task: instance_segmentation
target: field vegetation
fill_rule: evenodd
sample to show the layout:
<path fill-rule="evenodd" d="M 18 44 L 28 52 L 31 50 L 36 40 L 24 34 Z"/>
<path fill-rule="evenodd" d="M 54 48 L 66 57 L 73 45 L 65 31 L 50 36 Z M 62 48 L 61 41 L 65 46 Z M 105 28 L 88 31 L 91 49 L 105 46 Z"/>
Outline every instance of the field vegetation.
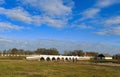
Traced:
<path fill-rule="evenodd" d="M 0 61 L 0 77 L 120 77 L 120 67 L 110 66 L 101 66 L 93 64 L 83 64 L 80 62 L 75 63 L 71 62 L 51 62 L 31 61 L 21 60 L 13 61 L 15 60 L 10 60 L 8 61 Z"/>

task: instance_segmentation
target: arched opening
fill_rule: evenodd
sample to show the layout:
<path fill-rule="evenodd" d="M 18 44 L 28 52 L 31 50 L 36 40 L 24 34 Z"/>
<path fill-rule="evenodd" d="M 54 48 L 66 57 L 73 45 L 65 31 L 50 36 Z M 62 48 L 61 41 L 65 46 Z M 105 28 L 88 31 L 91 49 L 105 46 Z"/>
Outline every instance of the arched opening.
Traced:
<path fill-rule="evenodd" d="M 64 57 L 62 57 L 61 60 L 64 61 Z"/>
<path fill-rule="evenodd" d="M 40 61 L 44 61 L 45 60 L 42 56 L 40 59 Z"/>
<path fill-rule="evenodd" d="M 50 58 L 48 57 L 47 56 L 46 61 L 50 61 Z"/>
<path fill-rule="evenodd" d="M 54 56 L 52 59 L 53 61 L 56 60 Z"/>
<path fill-rule="evenodd" d="M 61 59 L 58 57 L 57 60 L 58 61 Z"/>
<path fill-rule="evenodd" d="M 68 61 L 68 58 L 66 58 L 64 59 Z"/>
<path fill-rule="evenodd" d="M 71 60 L 71 58 L 68 59 Z"/>

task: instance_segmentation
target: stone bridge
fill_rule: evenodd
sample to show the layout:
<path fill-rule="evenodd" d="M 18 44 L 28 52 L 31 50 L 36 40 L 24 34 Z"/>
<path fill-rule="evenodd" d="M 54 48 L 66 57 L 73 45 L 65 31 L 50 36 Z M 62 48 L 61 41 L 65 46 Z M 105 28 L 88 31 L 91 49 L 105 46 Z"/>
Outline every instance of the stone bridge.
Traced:
<path fill-rule="evenodd" d="M 69 56 L 55 55 L 30 55 L 32 56 L 27 56 L 26 59 L 29 60 L 34 60 L 47 61 L 52 61 L 56 60 L 57 61 L 61 60 L 68 61 L 75 61 L 79 59 L 81 57 L 75 56 Z"/>

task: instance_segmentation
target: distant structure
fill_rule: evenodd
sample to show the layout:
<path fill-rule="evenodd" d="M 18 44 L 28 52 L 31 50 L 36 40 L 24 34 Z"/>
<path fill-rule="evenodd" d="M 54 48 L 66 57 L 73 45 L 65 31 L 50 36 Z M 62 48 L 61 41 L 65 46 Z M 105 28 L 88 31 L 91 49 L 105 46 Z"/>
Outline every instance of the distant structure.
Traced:
<path fill-rule="evenodd" d="M 56 61 L 61 60 L 78 60 L 80 58 L 77 56 L 69 56 L 55 55 L 33 55 L 31 56 L 27 56 L 26 59 L 29 60 L 36 60 L 45 61 L 49 61 L 58 60 Z"/>
<path fill-rule="evenodd" d="M 99 54 L 98 57 L 98 59 L 112 59 L 112 57 L 108 54 Z"/>
<path fill-rule="evenodd" d="M 70 56 L 56 55 L 30 55 L 32 56 L 27 56 L 26 59 L 29 60 L 34 60 L 47 61 L 55 61 L 56 60 L 57 61 L 62 60 L 67 61 L 71 61 L 84 60 L 91 60 L 89 59 L 94 57 L 80 56 L 82 57 L 78 56 Z"/>

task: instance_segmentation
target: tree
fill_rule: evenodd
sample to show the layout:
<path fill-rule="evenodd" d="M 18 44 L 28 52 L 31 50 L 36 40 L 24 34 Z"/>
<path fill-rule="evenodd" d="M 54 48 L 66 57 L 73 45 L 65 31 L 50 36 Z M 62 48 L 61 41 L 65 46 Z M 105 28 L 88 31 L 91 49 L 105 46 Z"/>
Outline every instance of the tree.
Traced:
<path fill-rule="evenodd" d="M 69 52 L 68 51 L 64 51 L 64 54 L 63 55 L 67 56 Z"/>
<path fill-rule="evenodd" d="M 90 56 L 97 57 L 99 53 L 97 52 L 84 52 L 86 53 L 85 56 L 88 56 L 86 55 Z"/>
<path fill-rule="evenodd" d="M 25 55 L 25 51 L 23 49 L 19 49 L 19 55 Z"/>
<path fill-rule="evenodd" d="M 83 50 L 73 50 L 75 51 L 71 51 L 67 52 L 68 51 L 64 52 L 64 55 L 69 56 L 83 56 L 84 54 Z"/>
<path fill-rule="evenodd" d="M 40 56 L 40 54 L 47 55 L 59 55 L 59 51 L 57 49 L 53 48 L 48 49 L 42 48 L 40 48 L 36 50 L 35 53 L 35 54 L 39 54 Z"/>
<path fill-rule="evenodd" d="M 49 56 L 50 55 L 59 55 L 59 51 L 58 50 L 54 48 L 51 48 L 47 50 Z"/>
<path fill-rule="evenodd" d="M 75 55 L 80 56 L 84 56 L 84 54 L 83 50 L 74 50 L 74 54 L 75 52 L 74 56 L 77 56 Z"/>
<path fill-rule="evenodd" d="M 25 55 L 33 55 L 35 53 L 29 50 L 27 50 L 26 52 L 25 50 Z"/>
<path fill-rule="evenodd" d="M 117 55 L 113 55 L 113 59 L 115 59 L 120 60 L 120 54 L 115 54 Z"/>
<path fill-rule="evenodd" d="M 45 48 L 38 48 L 35 52 L 35 54 L 41 55 L 39 54 L 45 54 L 46 50 Z"/>
<path fill-rule="evenodd" d="M 11 50 L 11 54 L 16 55 L 14 54 L 18 54 L 18 49 L 14 48 Z"/>

